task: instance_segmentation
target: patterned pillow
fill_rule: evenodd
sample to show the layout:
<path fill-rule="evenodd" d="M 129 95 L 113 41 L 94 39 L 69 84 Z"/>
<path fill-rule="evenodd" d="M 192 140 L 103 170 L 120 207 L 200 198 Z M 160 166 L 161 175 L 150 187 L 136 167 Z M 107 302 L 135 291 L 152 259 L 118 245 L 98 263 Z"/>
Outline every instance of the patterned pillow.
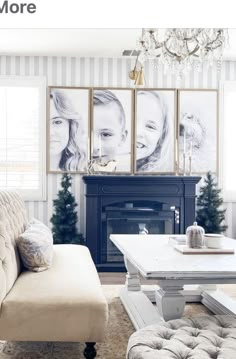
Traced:
<path fill-rule="evenodd" d="M 38 272 L 46 270 L 51 267 L 52 263 L 53 255 L 53 239 L 51 231 L 48 227 L 41 222 L 33 218 L 29 223 L 24 233 L 20 235 L 19 239 L 17 241 L 17 246 L 23 263 L 26 268 L 32 271 Z"/>

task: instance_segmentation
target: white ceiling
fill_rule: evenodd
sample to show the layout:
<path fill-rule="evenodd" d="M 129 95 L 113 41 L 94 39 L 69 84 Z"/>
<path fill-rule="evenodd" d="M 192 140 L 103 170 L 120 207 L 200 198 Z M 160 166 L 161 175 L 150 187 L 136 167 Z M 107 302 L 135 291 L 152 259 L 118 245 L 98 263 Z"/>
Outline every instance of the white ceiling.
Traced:
<path fill-rule="evenodd" d="M 122 51 L 126 49 L 130 50 L 135 49 L 137 39 L 141 34 L 141 29 L 0 29 L 0 55 L 47 55 L 90 57 L 121 57 Z M 236 29 L 229 29 L 230 49 L 225 49 L 224 58 L 236 58 Z"/>

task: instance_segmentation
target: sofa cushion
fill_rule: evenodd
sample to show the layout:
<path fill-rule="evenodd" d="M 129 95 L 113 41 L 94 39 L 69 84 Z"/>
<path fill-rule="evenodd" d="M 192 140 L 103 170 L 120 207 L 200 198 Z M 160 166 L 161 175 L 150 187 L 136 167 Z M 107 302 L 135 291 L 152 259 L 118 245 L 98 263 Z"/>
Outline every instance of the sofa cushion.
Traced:
<path fill-rule="evenodd" d="M 13 191 L 0 191 L 0 306 L 2 300 L 6 295 L 12 287 L 20 271 L 20 262 L 16 245 L 16 241 L 21 233 L 25 230 L 27 223 L 27 218 L 25 206 L 23 201 L 17 192 Z"/>
<path fill-rule="evenodd" d="M 90 341 L 94 342 L 103 340 L 105 332 L 108 314 L 108 310 L 107 303 L 102 290 L 97 272 L 87 247 L 78 245 L 54 245 L 54 250 L 53 265 L 49 270 L 37 273 L 33 272 L 22 272 L 16 281 L 14 286 L 2 303 L 0 322 L 0 338 L 5 340 L 54 341 Z"/>
<path fill-rule="evenodd" d="M 51 230 L 45 225 L 41 222 L 33 218 L 28 225 L 24 233 L 22 233 L 17 241 L 17 244 L 23 264 L 28 269 L 36 272 L 43 271 L 51 267 L 52 263 L 53 255 L 53 239 Z"/>

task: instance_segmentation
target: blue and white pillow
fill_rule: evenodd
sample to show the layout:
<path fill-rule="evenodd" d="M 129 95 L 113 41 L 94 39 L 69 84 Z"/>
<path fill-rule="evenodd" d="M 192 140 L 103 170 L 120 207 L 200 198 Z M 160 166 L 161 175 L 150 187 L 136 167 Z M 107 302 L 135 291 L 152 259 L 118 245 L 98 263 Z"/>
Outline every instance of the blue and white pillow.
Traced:
<path fill-rule="evenodd" d="M 17 242 L 17 246 L 23 263 L 26 268 L 32 271 L 38 272 L 46 270 L 50 268 L 52 264 L 53 256 L 53 239 L 51 230 L 45 225 L 41 222 L 33 218 L 29 223 L 24 233 L 20 235 L 20 236 Z"/>

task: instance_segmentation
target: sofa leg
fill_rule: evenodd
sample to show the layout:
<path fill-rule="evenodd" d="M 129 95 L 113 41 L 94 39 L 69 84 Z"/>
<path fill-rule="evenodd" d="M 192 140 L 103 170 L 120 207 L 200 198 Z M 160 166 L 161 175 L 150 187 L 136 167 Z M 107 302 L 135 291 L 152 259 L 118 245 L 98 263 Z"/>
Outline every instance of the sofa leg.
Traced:
<path fill-rule="evenodd" d="M 84 357 L 87 359 L 91 359 L 95 358 L 97 353 L 96 354 L 96 350 L 95 347 L 94 347 L 96 343 L 94 342 L 89 342 L 91 343 L 85 342 L 86 346 L 83 353 L 84 353 Z"/>

